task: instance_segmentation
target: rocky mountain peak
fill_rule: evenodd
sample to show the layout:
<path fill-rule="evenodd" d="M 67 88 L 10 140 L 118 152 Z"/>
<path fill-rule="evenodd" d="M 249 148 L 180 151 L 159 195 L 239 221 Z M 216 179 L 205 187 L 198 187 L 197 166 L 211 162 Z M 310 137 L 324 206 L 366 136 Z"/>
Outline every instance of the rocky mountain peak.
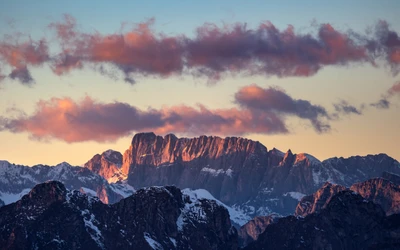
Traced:
<path fill-rule="evenodd" d="M 290 149 L 284 154 L 284 155 L 282 160 L 279 165 L 283 166 L 292 165 L 295 159 L 295 156 Z"/>
<path fill-rule="evenodd" d="M 115 164 L 120 165 L 122 164 L 122 154 L 120 152 L 110 149 L 105 151 L 100 155 L 106 160 Z"/>
<path fill-rule="evenodd" d="M 60 201 L 64 201 L 66 198 L 67 191 L 65 187 L 61 182 L 57 181 L 49 181 L 44 183 L 36 185 L 27 195 L 23 197 L 23 201 L 28 199 L 37 202 L 43 203 L 47 206 L 55 202 Z"/>
<path fill-rule="evenodd" d="M 123 158 L 120 152 L 109 149 L 109 150 L 103 152 L 101 155 L 99 154 L 94 155 L 89 161 L 84 164 L 84 167 L 87 168 L 93 172 L 102 176 L 109 182 L 112 183 L 122 180 L 126 179 L 126 175 L 122 174 L 122 168 L 121 170 Z"/>
<path fill-rule="evenodd" d="M 303 153 L 298 153 L 300 154 L 296 154 L 295 158 L 294 165 L 299 164 L 303 162 L 305 162 L 308 166 L 312 165 L 316 165 L 321 164 L 321 161 L 320 161 L 316 158 L 313 156 L 309 154 Z"/>

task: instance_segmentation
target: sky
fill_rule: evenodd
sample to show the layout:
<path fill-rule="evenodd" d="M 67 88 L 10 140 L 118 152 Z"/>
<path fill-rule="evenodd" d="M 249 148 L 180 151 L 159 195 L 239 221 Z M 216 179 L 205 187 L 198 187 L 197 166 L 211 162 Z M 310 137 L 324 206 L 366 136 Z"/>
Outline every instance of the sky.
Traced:
<path fill-rule="evenodd" d="M 152 131 L 160 135 L 173 133 L 180 137 L 197 137 L 201 135 L 239 136 L 259 141 L 269 149 L 275 147 L 285 152 L 290 149 L 295 153 L 306 152 L 322 160 L 332 157 L 385 153 L 399 161 L 400 121 L 400 2 L 396 0 L 314 1 L 170 1 L 166 4 L 155 1 L 56 1 L 0 0 L 0 159 L 23 165 L 45 164 L 53 165 L 66 161 L 74 165 L 82 165 L 95 154 L 111 149 L 123 152 L 128 148 L 134 133 Z"/>

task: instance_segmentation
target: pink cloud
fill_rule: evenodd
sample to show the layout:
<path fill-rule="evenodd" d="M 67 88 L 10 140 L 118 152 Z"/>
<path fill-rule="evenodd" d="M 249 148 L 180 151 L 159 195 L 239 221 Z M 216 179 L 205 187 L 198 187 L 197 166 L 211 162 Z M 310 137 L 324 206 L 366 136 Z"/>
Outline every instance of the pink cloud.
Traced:
<path fill-rule="evenodd" d="M 191 107 L 183 105 L 153 109 L 141 110 L 129 104 L 117 102 L 111 103 L 98 102 L 88 97 L 78 102 L 68 98 L 54 98 L 48 101 L 37 102 L 35 114 L 27 115 L 22 112 L 14 112 L 18 116 L 9 118 L 0 117 L 0 130 L 18 133 L 27 132 L 32 138 L 41 139 L 59 139 L 69 143 L 89 140 L 101 142 L 113 141 L 132 132 L 145 131 L 153 131 L 160 134 L 175 133 L 186 135 L 213 134 L 224 135 L 245 135 L 251 133 L 267 134 L 288 133 L 285 121 L 285 117 L 292 116 L 309 121 L 317 132 L 325 132 L 330 128 L 324 119 L 329 117 L 324 108 L 314 105 L 307 101 L 293 98 L 289 96 L 281 90 L 272 88 L 265 89 L 252 85 L 241 89 L 236 95 L 236 102 L 240 106 L 227 109 L 210 109 L 200 104 L 195 107 Z"/>
<path fill-rule="evenodd" d="M 195 39 L 187 39 L 188 68 L 205 68 L 213 72 L 226 72 L 237 73 L 242 72 L 254 74 L 276 75 L 281 77 L 290 76 L 309 76 L 314 74 L 322 67 L 328 65 L 344 65 L 353 62 L 364 62 L 369 60 L 367 52 L 363 46 L 359 45 L 345 34 L 338 31 L 328 24 L 324 24 L 320 26 L 317 37 L 307 35 L 296 34 L 293 25 L 280 32 L 271 22 L 262 23 L 256 30 L 248 29 L 246 25 L 240 23 L 229 26 L 219 27 L 213 24 L 206 24 L 198 29 Z"/>
<path fill-rule="evenodd" d="M 400 82 L 398 82 L 394 84 L 388 91 L 389 94 L 391 95 L 400 94 Z"/>
<path fill-rule="evenodd" d="M 326 120 L 331 119 L 326 109 L 321 106 L 312 104 L 308 100 L 295 99 L 285 93 L 282 89 L 276 88 L 262 88 L 256 85 L 252 85 L 250 86 L 244 87 L 235 94 L 235 101 L 241 106 L 250 110 L 256 110 L 266 112 L 270 112 L 288 116 L 295 116 L 304 119 L 309 120 L 315 129 L 319 132 L 329 131 L 330 127 Z"/>
<path fill-rule="evenodd" d="M 63 21 L 51 23 L 49 26 L 56 36 L 52 47 L 60 49 L 54 53 L 49 53 L 46 38 L 35 42 L 30 40 L 20 43 L 15 39 L 10 39 L 0 42 L 0 60 L 11 67 L 14 72 L 12 77 L 24 83 L 34 82 L 27 69 L 45 64 L 49 64 L 54 73 L 61 76 L 73 70 L 84 68 L 88 63 L 101 73 L 102 65 L 113 65 L 115 72 L 122 73 L 125 80 L 130 83 L 135 83 L 135 77 L 140 76 L 170 77 L 176 75 L 192 75 L 196 77 L 206 77 L 211 83 L 215 83 L 227 75 L 257 75 L 287 77 L 306 77 L 314 75 L 321 69 L 328 66 L 344 66 L 359 63 L 371 63 L 376 66 L 375 58 L 384 59 L 395 75 L 400 71 L 400 39 L 398 33 L 392 30 L 384 20 L 377 23 L 373 36 L 351 31 L 344 32 L 336 29 L 329 23 L 313 26 L 314 31 L 307 33 L 298 32 L 291 24 L 285 29 L 279 29 L 270 22 L 263 22 L 254 29 L 250 28 L 244 23 L 220 26 L 210 23 L 205 24 L 197 28 L 193 37 L 185 35 L 167 35 L 153 30 L 154 18 L 139 24 L 127 31 L 107 34 L 83 31 L 79 27 L 74 17 L 65 14 Z"/>
<path fill-rule="evenodd" d="M 19 43 L 17 39 L 13 37 L 9 37 L 8 41 L 4 41 L 0 42 L 0 60 L 11 67 L 12 71 L 9 76 L 9 77 L 13 79 L 17 79 L 21 82 L 25 84 L 29 84 L 34 82 L 28 69 L 27 66 L 31 65 L 34 66 L 39 66 L 43 64 L 49 60 L 49 56 L 47 42 L 43 39 L 37 42 L 31 40 L 21 43 Z"/>
<path fill-rule="evenodd" d="M 60 75 L 74 68 L 80 68 L 82 62 L 105 63 L 110 63 L 116 66 L 127 75 L 131 73 L 136 73 L 144 75 L 157 75 L 165 77 L 174 74 L 181 73 L 183 66 L 183 57 L 182 59 L 183 48 L 179 37 L 166 36 L 162 34 L 156 34 L 151 28 L 154 20 L 139 24 L 135 28 L 128 32 L 123 34 L 116 34 L 104 35 L 97 33 L 92 34 L 79 32 L 76 27 L 76 20 L 70 16 L 65 16 L 64 22 L 51 24 L 50 27 L 56 30 L 57 36 L 64 51 L 58 56 L 58 60 L 53 67 L 54 72 Z"/>

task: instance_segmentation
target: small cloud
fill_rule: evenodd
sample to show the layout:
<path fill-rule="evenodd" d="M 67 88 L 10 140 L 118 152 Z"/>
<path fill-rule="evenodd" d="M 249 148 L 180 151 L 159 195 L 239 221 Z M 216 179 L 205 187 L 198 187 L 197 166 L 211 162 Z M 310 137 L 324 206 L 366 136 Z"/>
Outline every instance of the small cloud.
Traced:
<path fill-rule="evenodd" d="M 385 98 L 380 99 L 378 102 L 374 103 L 372 103 L 369 105 L 379 109 L 389 109 L 391 104 L 390 101 Z"/>
<path fill-rule="evenodd" d="M 358 115 L 362 115 L 362 109 L 365 107 L 361 106 L 362 107 L 358 108 L 350 104 L 346 101 L 344 100 L 342 100 L 338 103 L 333 104 L 336 112 L 347 115 L 354 114 Z"/>

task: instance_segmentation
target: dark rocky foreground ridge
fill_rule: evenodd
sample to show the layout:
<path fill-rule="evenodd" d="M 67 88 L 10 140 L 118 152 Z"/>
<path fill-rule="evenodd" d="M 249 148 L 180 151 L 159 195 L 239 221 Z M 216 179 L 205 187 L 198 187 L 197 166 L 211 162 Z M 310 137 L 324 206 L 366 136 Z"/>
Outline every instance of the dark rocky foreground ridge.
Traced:
<path fill-rule="evenodd" d="M 193 195 L 183 194 L 177 187 L 154 187 L 138 190 L 135 194 L 112 205 L 103 204 L 96 198 L 89 197 L 77 191 L 68 192 L 61 182 L 52 181 L 37 185 L 19 201 L 0 208 L 0 249 L 145 249 L 237 249 L 237 233 L 235 228 L 231 226 L 228 211 L 223 207 L 210 200 L 198 199 Z"/>
<path fill-rule="evenodd" d="M 400 249 L 400 215 L 397 214 L 386 217 L 385 213 L 381 207 L 373 202 L 367 201 L 361 196 L 349 190 L 344 190 L 334 195 L 325 208 L 321 210 L 317 213 L 313 213 L 305 217 L 290 216 L 280 219 L 276 222 L 266 227 L 265 231 L 259 236 L 257 241 L 250 243 L 244 250 L 279 249 L 333 249 L 337 250 L 364 249 Z"/>
<path fill-rule="evenodd" d="M 381 206 L 384 211 L 387 215 L 397 214 L 400 213 L 400 186 L 384 178 L 374 178 L 363 182 L 356 183 L 349 188 L 344 187 L 344 186 L 327 183 L 313 194 L 308 196 L 303 197 L 297 206 L 295 212 L 295 216 L 306 216 L 309 214 L 317 212 L 326 207 L 334 195 L 344 190 L 350 190 L 361 195 L 365 199 L 373 202 Z"/>
<path fill-rule="evenodd" d="M 139 190 L 133 195 L 113 205 L 105 205 L 96 198 L 90 197 L 77 191 L 67 191 L 60 182 L 53 181 L 37 185 L 19 201 L 0 208 L 0 249 L 171 249 L 238 249 L 238 244 L 245 245 L 250 242 L 246 249 L 398 249 L 400 245 L 400 213 L 386 216 L 385 211 L 378 205 L 349 190 L 338 191 L 324 206 L 305 217 L 299 216 L 290 216 L 281 218 L 272 216 L 256 218 L 243 226 L 248 234 L 243 237 L 243 230 L 238 241 L 238 234 L 230 222 L 228 211 L 214 201 L 196 198 L 196 193 L 184 192 L 173 186 L 147 188 Z M 256 241 L 250 240 L 252 230 L 256 230 Z"/>
<path fill-rule="evenodd" d="M 374 178 L 366 181 L 354 184 L 349 188 L 339 185 L 327 182 L 318 190 L 313 194 L 303 197 L 297 206 L 294 215 L 295 216 L 305 217 L 311 214 L 320 213 L 323 209 L 327 208 L 332 199 L 339 193 L 343 191 L 351 191 L 360 195 L 365 199 L 364 201 L 372 202 L 378 205 L 382 208 L 386 215 L 400 214 L 400 186 L 384 178 Z M 264 216 L 256 217 L 241 227 L 238 232 L 240 246 L 245 246 L 258 239 L 259 235 L 261 235 L 269 225 L 278 221 L 279 217 L 272 215 L 268 216 Z M 385 173 L 382 175 L 392 180 L 400 176 L 389 173 Z"/>

